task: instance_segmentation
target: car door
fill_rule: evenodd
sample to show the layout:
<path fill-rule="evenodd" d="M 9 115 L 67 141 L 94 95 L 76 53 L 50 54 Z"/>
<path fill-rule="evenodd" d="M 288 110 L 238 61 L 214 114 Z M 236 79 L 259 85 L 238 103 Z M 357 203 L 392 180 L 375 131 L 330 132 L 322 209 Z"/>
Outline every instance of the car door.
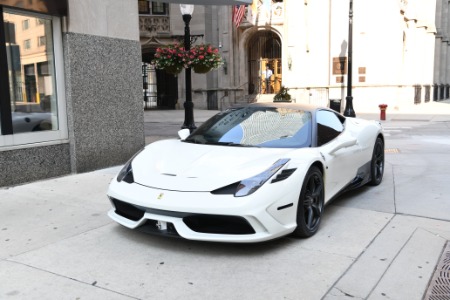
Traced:
<path fill-rule="evenodd" d="M 319 110 L 316 114 L 316 118 L 317 128 L 316 132 L 317 136 L 317 144 L 321 154 L 325 161 L 326 167 L 324 179 L 325 187 L 325 201 L 329 200 L 348 184 L 356 175 L 359 153 L 362 151 L 357 143 L 356 138 L 349 133 L 345 131 L 345 118 L 329 110 Z"/>

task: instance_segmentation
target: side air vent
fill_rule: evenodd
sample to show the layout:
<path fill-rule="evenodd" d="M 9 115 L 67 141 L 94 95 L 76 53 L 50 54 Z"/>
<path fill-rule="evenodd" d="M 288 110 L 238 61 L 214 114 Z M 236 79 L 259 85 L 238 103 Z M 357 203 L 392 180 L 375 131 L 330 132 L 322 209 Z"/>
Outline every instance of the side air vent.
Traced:
<path fill-rule="evenodd" d="M 285 169 L 273 179 L 272 179 L 271 183 L 273 183 L 281 181 L 286 179 L 293 174 L 296 170 L 297 169 Z"/>

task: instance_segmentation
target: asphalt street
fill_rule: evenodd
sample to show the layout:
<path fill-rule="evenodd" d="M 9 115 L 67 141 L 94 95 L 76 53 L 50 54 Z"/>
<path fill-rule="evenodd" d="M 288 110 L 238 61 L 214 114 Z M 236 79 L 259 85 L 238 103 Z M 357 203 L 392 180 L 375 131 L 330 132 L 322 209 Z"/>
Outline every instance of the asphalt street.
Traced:
<path fill-rule="evenodd" d="M 387 121 L 382 121 L 386 138 L 386 156 L 385 177 L 379 187 L 365 187 L 341 196 L 326 206 L 321 227 L 316 235 L 308 239 L 284 238 L 260 244 L 227 244 L 196 242 L 179 239 L 155 236 L 129 230 L 111 221 L 105 213 L 111 208 L 105 193 L 109 182 L 119 170 L 121 166 L 0 189 L 0 299 L 253 299 L 409 299 L 429 299 L 425 295 L 450 238 L 450 102 L 434 103 L 420 112 L 388 113 Z M 183 111 L 146 111 L 145 116 L 146 143 L 165 138 L 175 138 L 184 118 Z M 195 121 L 198 126 L 216 112 L 195 110 Z M 379 118 L 377 114 L 363 114 L 358 117 L 373 119 Z"/>

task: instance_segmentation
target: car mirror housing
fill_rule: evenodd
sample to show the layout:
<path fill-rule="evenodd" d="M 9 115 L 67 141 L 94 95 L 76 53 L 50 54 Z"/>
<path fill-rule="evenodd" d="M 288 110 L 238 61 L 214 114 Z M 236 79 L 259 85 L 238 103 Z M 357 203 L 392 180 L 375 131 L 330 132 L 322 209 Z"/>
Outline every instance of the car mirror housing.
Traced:
<path fill-rule="evenodd" d="M 185 140 L 190 134 L 190 130 L 188 129 L 182 129 L 178 131 L 178 136 L 179 136 L 181 140 Z"/>

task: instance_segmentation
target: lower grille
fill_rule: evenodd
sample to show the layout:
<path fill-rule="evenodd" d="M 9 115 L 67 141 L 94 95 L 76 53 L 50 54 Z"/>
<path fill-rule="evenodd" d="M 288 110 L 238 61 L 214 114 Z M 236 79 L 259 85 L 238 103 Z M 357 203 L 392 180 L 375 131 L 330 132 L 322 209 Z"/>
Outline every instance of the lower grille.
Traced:
<path fill-rule="evenodd" d="M 137 207 L 114 198 L 111 198 L 112 201 L 115 207 L 115 212 L 119 215 L 126 218 L 131 220 L 136 221 L 140 220 L 144 215 L 145 211 Z"/>
<path fill-rule="evenodd" d="M 184 223 L 192 230 L 196 232 L 202 233 L 217 234 L 231 234 L 235 235 L 244 234 L 254 234 L 255 232 L 252 227 L 245 218 L 241 217 L 233 216 L 211 215 L 191 215 L 183 218 Z"/>

